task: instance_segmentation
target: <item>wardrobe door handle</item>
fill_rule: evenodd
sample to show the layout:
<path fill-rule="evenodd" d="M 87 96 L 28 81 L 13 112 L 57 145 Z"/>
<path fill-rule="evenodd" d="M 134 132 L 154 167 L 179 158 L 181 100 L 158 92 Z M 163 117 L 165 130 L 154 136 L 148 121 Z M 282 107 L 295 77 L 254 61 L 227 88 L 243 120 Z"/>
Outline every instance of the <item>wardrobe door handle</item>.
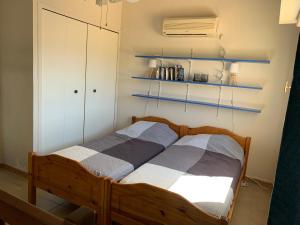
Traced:
<path fill-rule="evenodd" d="M 95 89 L 92 91 L 95 93 L 98 91 Z"/>
<path fill-rule="evenodd" d="M 78 90 L 74 90 L 74 93 L 77 94 L 78 94 Z"/>

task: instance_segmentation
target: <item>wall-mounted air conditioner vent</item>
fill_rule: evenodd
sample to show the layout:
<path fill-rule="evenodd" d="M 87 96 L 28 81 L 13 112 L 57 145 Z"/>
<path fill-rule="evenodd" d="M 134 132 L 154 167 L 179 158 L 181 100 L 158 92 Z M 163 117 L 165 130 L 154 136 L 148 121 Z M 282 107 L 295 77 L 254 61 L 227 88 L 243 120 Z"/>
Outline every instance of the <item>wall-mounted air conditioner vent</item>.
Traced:
<path fill-rule="evenodd" d="M 218 18 L 214 17 L 205 17 L 200 18 L 168 18 L 163 21 L 163 35 L 170 36 L 203 36 L 205 37 L 210 36 L 217 36 L 218 20 Z"/>

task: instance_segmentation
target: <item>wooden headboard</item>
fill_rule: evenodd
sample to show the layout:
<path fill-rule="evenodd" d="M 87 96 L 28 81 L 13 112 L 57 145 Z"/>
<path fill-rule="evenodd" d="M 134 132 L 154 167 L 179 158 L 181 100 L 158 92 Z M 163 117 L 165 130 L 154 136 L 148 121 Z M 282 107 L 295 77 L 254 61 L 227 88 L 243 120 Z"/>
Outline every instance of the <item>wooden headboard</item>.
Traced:
<path fill-rule="evenodd" d="M 188 135 L 208 134 L 225 135 L 229 136 L 232 138 L 242 146 L 244 150 L 245 150 L 250 143 L 252 138 L 248 137 L 243 137 L 232 132 L 226 129 L 219 128 L 208 126 L 199 127 L 195 128 L 191 128 L 187 126 L 182 125 L 178 125 L 168 120 L 163 118 L 150 116 L 148 117 L 143 117 L 139 118 L 134 116 L 132 118 L 132 123 L 137 123 L 135 122 L 141 121 L 158 122 L 166 124 L 173 130 L 181 137 Z"/>
<path fill-rule="evenodd" d="M 208 126 L 199 127 L 195 128 L 190 128 L 186 126 L 184 128 L 180 128 L 185 130 L 181 132 L 185 134 L 186 135 L 191 135 L 206 134 L 225 135 L 229 136 L 242 146 L 243 147 L 244 151 L 247 146 L 248 142 L 250 143 L 251 139 L 250 137 L 243 137 L 236 134 L 226 129 L 219 128 Z"/>

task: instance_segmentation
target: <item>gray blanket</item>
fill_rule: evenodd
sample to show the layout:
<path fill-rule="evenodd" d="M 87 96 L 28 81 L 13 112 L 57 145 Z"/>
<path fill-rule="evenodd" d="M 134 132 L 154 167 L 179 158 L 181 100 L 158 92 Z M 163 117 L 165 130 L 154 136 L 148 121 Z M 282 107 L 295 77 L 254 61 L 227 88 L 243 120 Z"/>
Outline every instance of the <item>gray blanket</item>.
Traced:
<path fill-rule="evenodd" d="M 218 135 L 199 135 L 195 136 L 188 136 L 184 137 L 134 172 L 120 182 L 128 184 L 133 183 L 146 183 L 166 189 L 181 195 L 193 203 L 207 213 L 219 218 L 226 217 L 229 210 L 240 175 L 244 157 L 243 150 L 240 145 L 228 136 Z"/>
<path fill-rule="evenodd" d="M 98 176 L 107 176 L 112 178 L 117 181 L 120 180 L 139 167 L 163 151 L 167 147 L 177 140 L 177 134 L 165 124 L 148 122 L 139 122 L 132 125 L 125 129 L 116 132 L 101 139 L 78 146 L 53 153 L 56 154 L 71 158 L 78 161 L 86 168 L 94 174 Z"/>

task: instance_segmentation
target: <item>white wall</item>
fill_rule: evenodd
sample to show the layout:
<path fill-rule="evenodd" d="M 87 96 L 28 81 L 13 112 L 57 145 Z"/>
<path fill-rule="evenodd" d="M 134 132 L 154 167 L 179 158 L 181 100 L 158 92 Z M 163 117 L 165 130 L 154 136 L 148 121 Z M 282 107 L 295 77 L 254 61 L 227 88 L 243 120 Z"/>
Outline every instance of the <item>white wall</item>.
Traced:
<path fill-rule="evenodd" d="M 32 0 L 0 0 L 0 118 L 1 146 L 4 163 L 22 170 L 26 170 L 27 166 L 27 152 L 32 151 L 32 91 L 33 93 L 32 84 Z"/>
<path fill-rule="evenodd" d="M 273 182 L 281 139 L 282 130 L 288 97 L 283 90 L 286 80 L 291 80 L 297 43 L 298 33 L 294 25 L 290 26 L 278 25 L 279 18 L 280 0 L 229 0 L 225 1 L 219 0 L 142 0 L 138 3 L 132 4 L 124 4 L 123 11 L 119 81 L 118 118 L 118 128 L 129 124 L 131 115 L 143 116 L 150 115 L 165 117 L 177 123 L 184 124 L 195 127 L 205 125 L 210 125 L 229 129 L 241 135 L 253 137 L 247 176 Z M 149 83 L 131 79 L 130 76 L 144 74 L 147 70 L 147 60 L 134 58 L 134 54 L 160 54 L 164 47 L 164 54 L 176 55 L 189 55 L 192 47 L 196 56 L 217 56 L 222 45 L 226 50 L 228 57 L 261 58 L 271 58 L 271 65 L 251 64 L 241 64 L 240 82 L 258 83 L 264 86 L 264 91 L 234 90 L 234 100 L 256 105 L 264 106 L 261 115 L 242 112 L 233 112 L 229 110 L 221 110 L 217 117 L 217 109 L 198 106 L 187 106 L 187 113 L 183 104 L 160 102 L 158 109 L 156 102 L 150 102 L 147 109 L 145 101 L 130 96 L 134 93 L 146 93 Z M 206 16 L 213 14 L 218 15 L 220 19 L 219 29 L 223 36 L 222 40 L 202 38 L 169 38 L 161 35 L 161 25 L 163 17 L 200 16 Z M 215 102 L 218 97 L 218 89 L 213 87 L 193 86 L 190 91 L 190 98 L 198 99 L 202 97 Z M 194 62 L 192 72 L 208 72 L 214 79 L 215 69 L 221 68 L 221 64 L 217 62 Z M 181 85 L 163 84 L 161 94 L 169 96 L 185 97 L 185 87 Z M 224 90 L 221 98 L 231 100 L 231 89 Z M 153 94 L 157 93 L 157 85 L 153 84 Z M 181 62 L 186 66 L 186 62 Z"/>

